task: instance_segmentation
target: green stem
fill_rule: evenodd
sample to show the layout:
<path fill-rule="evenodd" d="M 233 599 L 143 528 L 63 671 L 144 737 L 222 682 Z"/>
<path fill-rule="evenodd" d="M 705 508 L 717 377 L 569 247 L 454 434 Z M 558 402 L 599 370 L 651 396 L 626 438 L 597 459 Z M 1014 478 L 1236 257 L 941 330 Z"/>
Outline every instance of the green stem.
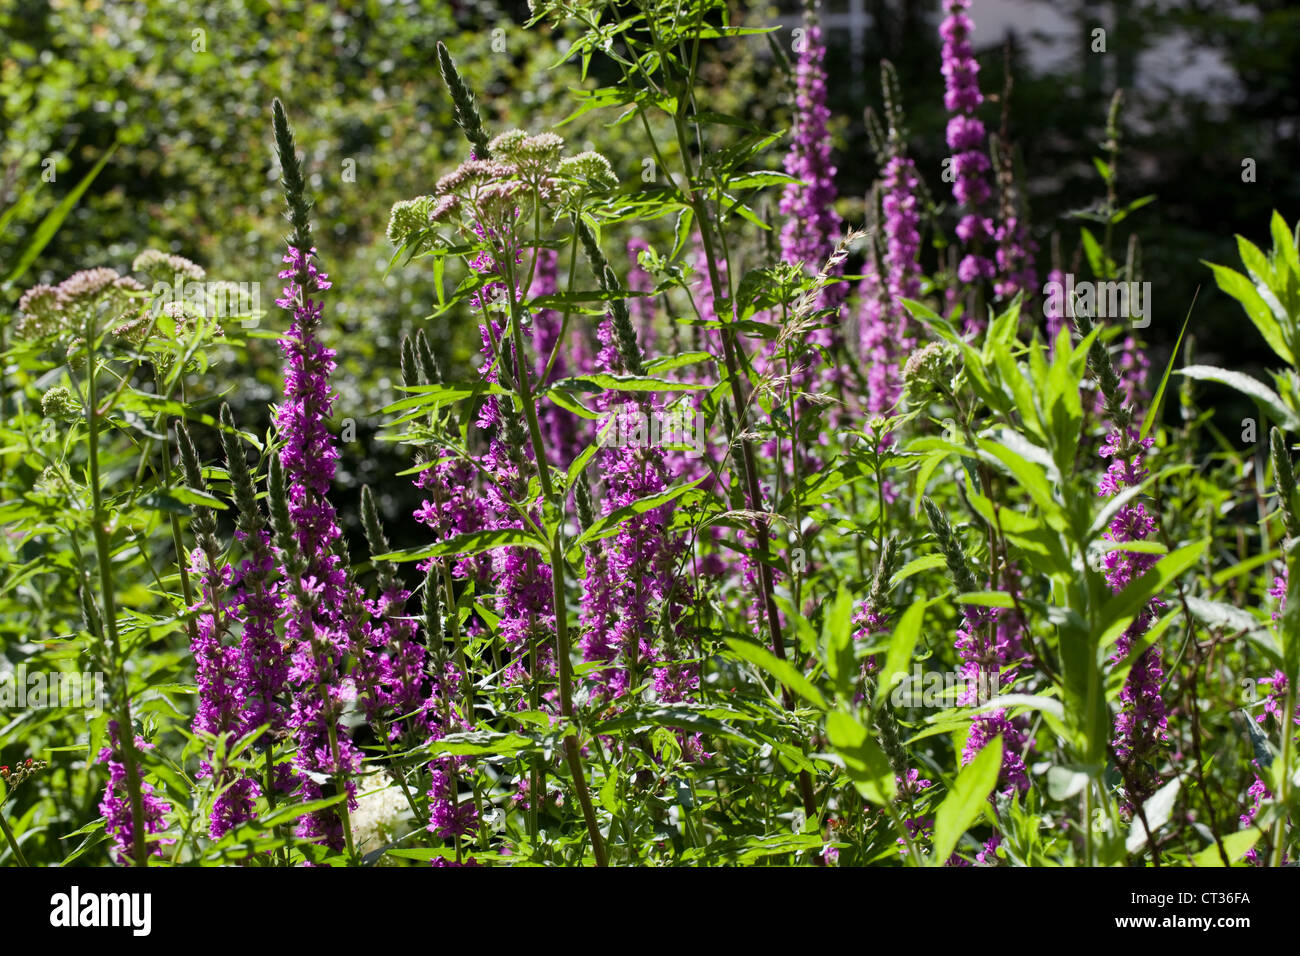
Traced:
<path fill-rule="evenodd" d="M 1279 796 L 1280 812 L 1274 831 L 1274 845 L 1272 849 L 1272 866 L 1282 867 L 1285 854 L 1286 831 L 1292 787 L 1292 765 L 1294 758 L 1294 736 L 1291 717 L 1295 714 L 1297 703 L 1296 675 L 1289 675 L 1283 722 L 1282 777 Z"/>
<path fill-rule="evenodd" d="M 347 775 L 342 772 L 342 765 L 338 742 L 337 728 L 333 718 L 327 720 L 328 734 L 332 757 L 335 767 L 339 769 L 335 784 L 339 791 L 344 794 L 344 798 L 340 804 L 340 814 L 342 818 L 346 849 L 350 861 L 354 866 L 358 862 L 351 828 L 347 792 Z M 327 688 L 321 687 L 323 696 Z"/>
<path fill-rule="evenodd" d="M 516 382 L 527 424 L 542 493 L 559 515 L 563 510 L 563 499 L 557 495 L 551 481 L 528 371 L 524 361 L 524 346 L 515 291 L 516 281 L 513 256 L 506 255 L 505 260 L 512 341 L 515 351 Z M 562 528 L 557 524 L 550 543 L 550 550 L 556 629 L 558 676 L 562 717 L 571 722 L 573 714 L 572 693 L 572 667 L 564 581 L 566 568 L 561 539 Z M 608 866 L 605 849 L 588 788 L 577 736 L 569 732 L 564 738 L 564 749 L 586 825 L 597 866 Z"/>
<path fill-rule="evenodd" d="M 16 839 L 4 817 L 2 812 L 0 812 L 0 830 L 2 830 L 19 866 L 24 867 L 29 867 L 30 865 L 25 858 Z"/>
<path fill-rule="evenodd" d="M 685 174 L 682 189 L 695 214 L 705 252 L 711 290 L 715 301 L 730 300 L 728 292 L 723 289 L 707 211 L 703 198 L 690 185 L 695 182 L 695 173 L 690 157 L 688 137 L 680 108 L 673 118 Z M 768 558 L 768 532 L 765 520 L 758 516 L 753 524 L 760 599 L 766 611 L 774 654 L 785 661 L 786 653 L 778 609 L 774 597 L 774 584 Z M 720 335 L 728 379 L 738 423 L 743 421 L 747 404 L 740 382 L 739 346 L 732 323 L 723 321 Z M 758 514 L 762 509 L 762 495 L 753 447 L 748 438 L 740 438 L 746 495 L 750 510 Z M 816 807 L 810 776 L 805 770 L 798 775 L 800 793 L 805 812 L 810 819 L 816 816 Z M 783 684 L 783 699 L 787 710 L 793 710 L 793 696 Z"/>
<path fill-rule="evenodd" d="M 148 867 L 148 861 L 143 807 L 125 663 L 122 658 L 116 620 L 115 590 L 112 575 L 110 545 L 105 526 L 106 518 L 100 482 L 98 443 L 100 420 L 97 397 L 97 368 L 95 352 L 96 335 L 93 316 L 87 319 L 86 337 L 87 361 L 87 398 L 85 410 L 88 433 L 88 458 L 89 480 L 92 499 L 92 529 L 96 546 L 100 583 L 103 622 L 109 641 L 110 664 L 117 673 L 121 697 L 118 710 L 119 746 L 123 761 L 132 819 L 133 856 L 137 866 Z"/>

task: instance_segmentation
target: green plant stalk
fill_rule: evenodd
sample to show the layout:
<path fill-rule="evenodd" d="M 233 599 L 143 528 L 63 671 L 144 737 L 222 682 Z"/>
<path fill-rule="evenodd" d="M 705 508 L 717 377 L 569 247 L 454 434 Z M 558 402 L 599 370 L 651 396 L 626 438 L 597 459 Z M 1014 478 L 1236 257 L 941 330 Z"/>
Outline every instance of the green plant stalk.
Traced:
<path fill-rule="evenodd" d="M 267 799 L 269 808 L 273 813 L 276 808 L 277 802 L 275 793 L 273 756 L 274 746 L 273 742 L 268 742 L 265 754 L 265 762 L 263 786 L 263 791 Z M 281 846 L 278 851 L 282 864 L 287 866 L 289 862 L 288 852 L 285 847 Z M 283 835 L 280 827 L 275 827 L 276 831 Z"/>
<path fill-rule="evenodd" d="M 459 627 L 459 613 L 449 559 L 442 559 L 440 562 L 444 589 L 447 596 L 454 652 L 458 666 L 462 675 L 462 691 L 465 701 L 466 717 L 472 721 L 474 712 L 473 693 L 473 684 L 469 672 Z"/>
<path fill-rule="evenodd" d="M 528 834 L 533 844 L 533 850 L 536 854 L 539 849 L 539 824 L 540 804 L 543 798 L 541 759 L 539 754 L 533 752 L 530 762 L 530 795 L 527 819 Z M 538 650 L 540 638 L 534 638 L 530 641 L 529 652 L 529 684 L 530 706 L 533 711 L 540 711 L 540 678 L 538 672 Z M 535 615 L 530 613 L 529 618 L 529 634 L 536 634 Z M 529 560 L 530 567 L 533 562 Z"/>
<path fill-rule="evenodd" d="M 24 856 L 16 839 L 3 815 L 3 812 L 0 812 L 0 828 L 3 832 L 19 866 L 25 868 L 30 866 Z M 3 802 L 0 802 L 0 811 L 3 809 Z"/>
<path fill-rule="evenodd" d="M 337 775 L 342 783 L 338 785 L 345 797 L 340 804 L 340 814 L 342 818 L 346 847 L 349 858 L 353 865 L 358 862 L 352 834 L 348 804 L 347 789 L 347 775 L 341 772 Z M 327 721 L 329 741 L 333 760 L 336 768 L 341 768 L 341 757 L 339 749 L 336 723 L 332 719 Z M 323 693 L 326 688 L 321 688 Z"/>
<path fill-rule="evenodd" d="M 914 867 L 921 865 L 916 846 L 907 827 L 899 815 L 897 810 L 892 801 L 887 801 L 885 805 L 888 813 L 895 828 L 900 834 L 906 846 L 908 859 L 907 865 Z"/>
<path fill-rule="evenodd" d="M 1282 778 L 1279 796 L 1280 813 L 1274 829 L 1274 845 L 1272 849 L 1272 866 L 1281 868 L 1285 856 L 1286 828 L 1289 817 L 1289 807 L 1292 790 L 1292 766 L 1295 754 L 1294 735 L 1291 718 L 1295 714 L 1297 703 L 1296 675 L 1288 675 L 1288 686 L 1283 721 Z"/>
<path fill-rule="evenodd" d="M 542 492 L 559 514 L 563 509 L 563 500 L 557 498 L 551 481 L 536 411 L 536 400 L 531 388 L 528 371 L 524 363 L 525 354 L 517 300 L 512 291 L 517 287 L 513 256 L 507 254 L 505 258 L 512 341 L 515 350 L 517 387 L 525 415 Z M 549 562 L 551 566 L 556 626 L 558 676 L 562 718 L 571 722 L 573 715 L 572 690 L 572 667 L 565 592 L 565 562 L 561 539 L 562 528 L 557 524 L 550 541 Z M 602 837 L 591 800 L 577 738 L 574 733 L 567 733 L 563 740 L 565 753 L 586 825 L 597 866 L 604 867 L 608 864 Z"/>
<path fill-rule="evenodd" d="M 100 479 L 98 444 L 100 417 L 97 396 L 97 369 L 95 353 L 96 336 L 93 315 L 87 319 L 86 339 L 87 361 L 87 400 L 84 406 L 88 433 L 88 458 L 89 480 L 92 499 L 92 528 L 98 560 L 103 620 L 108 638 L 112 666 L 118 673 L 121 698 L 118 710 L 119 744 L 122 754 L 132 818 L 133 856 L 137 866 L 148 867 L 148 861 L 143 808 L 125 663 L 122 658 L 116 620 L 115 594 L 108 537 L 105 530 L 105 515 Z"/>
<path fill-rule="evenodd" d="M 1085 843 L 1084 852 L 1084 861 L 1086 866 L 1090 867 L 1094 865 L 1093 825 L 1092 816 L 1092 790 L 1094 783 L 1094 778 L 1091 773 L 1089 781 L 1084 787 L 1082 797 L 1083 809 L 1084 839 Z"/>
<path fill-rule="evenodd" d="M 698 192 L 689 185 L 695 181 L 695 172 L 690 159 L 688 137 L 680 107 L 673 117 L 685 176 L 682 188 L 695 213 L 705 251 L 712 293 L 716 301 L 727 297 L 722 289 L 707 211 Z M 774 652 L 779 659 L 786 660 L 786 654 L 779 614 L 775 601 L 771 569 L 767 561 L 769 552 L 767 527 L 762 518 L 757 518 L 753 524 L 757 557 L 760 599 L 765 606 Z M 724 356 L 732 398 L 737 414 L 741 415 L 747 406 L 740 384 L 735 330 L 725 321 L 720 330 Z M 741 441 L 743 470 L 750 509 L 755 512 L 761 511 L 762 497 L 752 443 L 742 436 Z M 810 777 L 807 771 L 800 771 L 798 778 L 801 797 L 806 816 L 815 818 L 817 810 Z M 788 689 L 783 687 L 786 710 L 793 710 L 793 699 Z"/>

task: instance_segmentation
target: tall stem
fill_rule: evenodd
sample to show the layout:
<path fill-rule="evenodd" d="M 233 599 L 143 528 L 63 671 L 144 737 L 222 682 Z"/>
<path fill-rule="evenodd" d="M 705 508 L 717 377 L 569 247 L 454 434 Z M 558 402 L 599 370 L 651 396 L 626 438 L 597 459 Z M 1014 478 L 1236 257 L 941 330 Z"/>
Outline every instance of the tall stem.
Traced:
<path fill-rule="evenodd" d="M 103 622 L 108 640 L 111 667 L 116 671 L 121 697 L 118 708 L 119 746 L 123 760 L 132 818 L 133 855 L 137 866 L 148 866 L 148 858 L 144 828 L 143 804 L 139 778 L 125 662 L 122 658 L 116 620 L 115 594 L 111 565 L 111 555 L 100 483 L 98 444 L 100 420 L 97 398 L 96 331 L 93 315 L 87 319 L 86 339 L 87 347 L 87 398 L 85 410 L 88 433 L 88 456 L 89 480 L 92 499 L 92 532 L 95 540 L 99 571 Z"/>
<path fill-rule="evenodd" d="M 703 199 L 691 186 L 695 174 L 690 158 L 690 145 L 684 121 L 679 110 L 674 119 L 685 176 L 682 188 L 695 213 L 704 249 L 714 301 L 730 301 L 730 297 L 722 287 L 707 209 Z M 774 584 L 769 563 L 768 531 L 766 521 L 759 515 L 753 525 L 758 570 L 759 596 L 767 617 L 774 653 L 783 661 L 786 655 L 779 613 L 774 597 Z M 720 329 L 726 370 L 738 422 L 743 421 L 747 402 L 740 382 L 739 349 L 731 323 L 723 321 Z M 747 438 L 741 436 L 742 466 L 749 509 L 758 516 L 762 510 L 762 497 L 753 445 Z M 800 770 L 798 780 L 803 807 L 809 819 L 816 816 L 816 805 L 809 773 Z M 793 699 L 789 689 L 782 685 L 782 695 L 787 710 L 793 709 Z"/>
<path fill-rule="evenodd" d="M 1288 675 L 1288 685 L 1286 697 L 1286 707 L 1283 714 L 1282 778 L 1279 795 L 1280 813 L 1274 831 L 1274 845 L 1272 849 L 1272 866 L 1282 867 L 1285 854 L 1286 831 L 1292 787 L 1292 766 L 1294 758 L 1294 741 L 1293 718 L 1297 704 L 1296 674 Z"/>
<path fill-rule="evenodd" d="M 25 858 L 15 837 L 3 816 L 3 812 L 0 812 L 0 831 L 2 831 L 14 855 L 15 859 L 20 867 L 29 867 L 30 865 Z M 2 804 L 0 804 L 0 810 L 2 810 Z"/>
<path fill-rule="evenodd" d="M 527 423 L 542 494 L 552 505 L 557 515 L 563 511 L 563 500 L 558 497 L 551 482 L 528 369 L 524 359 L 523 337 L 518 312 L 513 255 L 505 255 L 505 260 L 512 340 L 515 352 L 516 383 Z M 551 566 L 556 630 L 558 677 L 562 717 L 570 721 L 573 714 L 571 665 L 564 580 L 565 564 L 561 538 L 562 529 L 558 523 L 551 536 L 549 562 Z M 563 741 L 567 761 L 584 817 L 597 866 L 608 866 L 605 849 L 588 788 L 577 736 L 569 732 Z M 541 795 L 535 793 L 532 802 L 535 806 Z"/>

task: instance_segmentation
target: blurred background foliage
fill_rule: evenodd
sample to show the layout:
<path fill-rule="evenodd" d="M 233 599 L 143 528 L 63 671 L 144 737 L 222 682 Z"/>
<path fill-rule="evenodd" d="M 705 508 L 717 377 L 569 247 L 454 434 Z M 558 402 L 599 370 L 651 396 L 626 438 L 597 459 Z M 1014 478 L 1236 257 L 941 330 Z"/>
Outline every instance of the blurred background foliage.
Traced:
<path fill-rule="evenodd" d="M 270 138 L 269 102 L 283 98 L 307 160 L 321 262 L 336 284 L 326 298 L 327 341 L 338 350 L 336 425 L 353 418 L 357 440 L 344 442 L 335 499 L 357 556 L 364 553 L 356 499 L 362 482 L 376 487 L 394 549 L 427 542 L 425 530 L 408 518 L 420 499 L 409 479 L 390 477 L 410 466 L 409 452 L 378 440 L 379 408 L 397 397 L 399 338 L 421 327 L 459 379 L 478 355 L 477 322 L 463 312 L 430 319 L 437 298 L 428 269 L 394 266 L 385 228 L 392 203 L 423 193 L 469 153 L 438 73 L 434 44 L 445 41 L 477 96 L 490 130 L 552 128 L 579 107 L 571 89 L 594 89 L 611 79 L 562 64 L 568 38 L 522 27 L 529 14 L 525 2 L 424 0 L 133 2 L 114 0 L 9 0 L 0 7 L 0 217 L 13 211 L 0 235 L 0 280 L 7 277 L 40 223 L 116 143 L 116 151 L 30 271 L 1 292 L 0 315 L 11 315 L 23 288 L 102 264 L 125 272 L 138 252 L 151 247 L 195 259 L 215 279 L 261 284 L 262 331 L 271 336 L 286 324 L 274 302 L 287 227 Z M 1008 69 L 1012 77 L 1007 128 L 1020 152 L 1042 276 L 1046 272 L 1055 231 L 1067 270 L 1078 249 L 1080 217 L 1106 193 L 1096 167 L 1112 93 L 1126 88 L 1118 202 L 1158 197 L 1124 224 L 1142 236 L 1144 277 L 1154 284 L 1151 366 L 1162 369 L 1196 289 L 1196 360 L 1267 378 L 1268 350 L 1199 260 L 1236 264 L 1235 232 L 1266 246 L 1270 209 L 1300 219 L 1300 87 L 1300 9 L 1282 0 L 975 0 L 974 12 L 987 124 L 996 128 Z M 864 107 L 881 105 L 879 60 L 895 63 L 906 99 L 909 150 L 937 201 L 949 193 L 939 174 L 947 151 L 937 28 L 939 0 L 828 0 L 824 8 L 841 212 L 849 225 L 862 223 L 866 193 L 878 174 L 866 134 Z M 800 4 L 737 4 L 732 22 L 786 25 L 778 34 L 720 42 L 700 68 L 708 108 L 777 131 L 789 126 L 793 99 L 788 61 Z M 209 415 L 226 399 L 244 429 L 262 435 L 280 388 L 280 354 L 273 338 L 254 337 L 187 381 L 187 398 Z M 48 582 L 5 595 L 0 606 L 0 649 L 65 632 L 78 613 L 68 589 Z M 594 111 L 558 128 L 573 150 L 600 149 L 631 191 L 640 187 L 644 157 L 641 133 Z M 137 639 L 154 643 L 142 681 L 178 681 L 188 667 L 188 653 L 161 624 Z M 100 790 L 94 773 L 69 774 L 62 820 L 40 839 L 67 839 L 62 823 L 93 818 Z M 1201 405 L 1217 404 L 1225 434 L 1254 409 L 1206 382 Z M 2 394 L 42 391 L 20 368 L 5 368 Z M 1149 54 L 1163 48 L 1185 63 L 1213 63 L 1215 69 L 1166 71 Z M 221 458 L 212 429 L 195 429 L 205 462 Z M 638 224 L 664 252 L 673 222 Z M 856 33 L 829 24 L 855 9 L 870 27 Z M 142 607 L 158 597 L 138 582 L 124 601 Z M 607 238 L 606 253 L 625 271 L 621 235 Z M 1090 40 L 1097 26 L 1107 29 L 1107 52 L 1093 53 Z M 171 706 L 160 689 L 146 704 L 145 717 Z M 14 489 L 39 473 L 30 469 L 4 475 Z M 1242 182 L 1242 161 L 1255 160 L 1255 182 Z M 937 250 L 926 249 L 924 267 L 936 267 Z M 49 608 L 31 606 L 41 593 L 52 595 Z"/>
<path fill-rule="evenodd" d="M 392 202 L 424 192 L 467 153 L 438 74 L 434 46 L 445 40 L 477 95 L 491 129 L 549 129 L 577 107 L 569 89 L 602 85 L 562 61 L 567 38 L 520 27 L 529 16 L 526 3 L 371 0 L 352 2 L 119 2 L 115 0 L 12 0 L 0 13 L 0 208 L 19 207 L 0 240 L 0 261 L 11 263 L 37 224 L 116 141 L 119 149 L 21 284 L 6 291 L 11 308 L 23 286 L 100 264 L 124 270 L 138 252 L 151 246 L 195 259 L 216 279 L 262 283 L 263 329 L 279 329 L 277 272 L 286 228 L 269 138 L 269 101 L 284 98 L 307 156 L 321 259 L 336 282 L 326 309 L 339 360 L 337 418 L 353 418 L 358 439 L 343 446 L 341 514 L 358 513 L 345 496 L 410 464 L 376 440 L 377 408 L 394 397 L 399 336 L 422 326 L 460 378 L 479 349 L 473 323 L 453 315 L 429 321 L 435 298 L 429 274 L 394 266 L 384 229 Z M 1215 289 L 1197 259 L 1234 262 L 1234 231 L 1263 242 L 1270 208 L 1296 219 L 1300 154 L 1296 73 L 1300 11 L 1278 0 L 1243 3 L 1064 0 L 999 0 L 973 9 L 988 123 L 996 126 L 1008 65 L 1013 76 L 1008 131 L 1021 152 L 1042 274 L 1050 265 L 1051 233 L 1057 230 L 1066 269 L 1077 252 L 1079 220 L 1068 215 L 1098 203 L 1105 191 L 1094 166 L 1113 89 L 1128 88 L 1119 184 L 1121 203 L 1152 193 L 1158 200 L 1126 222 L 1142 236 L 1144 276 L 1155 284 L 1155 317 L 1146 334 L 1159 369 L 1198 286 L 1202 289 L 1192 326 L 1200 360 L 1253 372 L 1266 361 L 1265 344 L 1240 333 L 1240 310 Z M 937 29 L 938 1 L 835 0 L 824 5 L 842 214 L 859 224 L 875 170 L 862 112 L 881 101 L 878 62 L 888 57 L 897 67 L 906 99 L 910 151 L 938 200 L 948 192 L 939 174 L 946 151 Z M 790 124 L 790 30 L 720 44 L 700 71 L 711 107 L 777 131 Z M 264 432 L 280 374 L 275 341 L 255 338 L 222 377 L 194 382 L 191 397 L 212 407 L 223 393 L 247 429 Z M 625 183 L 641 179 L 640 137 L 595 111 L 559 129 L 576 147 L 603 150 Z M 1147 53 L 1170 45 L 1216 63 L 1220 76 L 1205 84 L 1151 69 Z M 798 2 L 734 9 L 748 24 L 798 24 Z M 402 481 L 382 483 L 388 518 L 407 515 L 416 497 Z M 852 32 L 834 24 L 853 9 L 868 28 Z M 1107 28 L 1107 52 L 1091 52 L 1092 29 Z M 1256 183 L 1242 183 L 1241 163 L 1256 159 Z M 395 543 L 404 543 L 410 522 L 394 527 Z M 1019 11 L 1001 33 L 995 18 Z M 1048 6 L 1052 31 L 1036 28 Z"/>

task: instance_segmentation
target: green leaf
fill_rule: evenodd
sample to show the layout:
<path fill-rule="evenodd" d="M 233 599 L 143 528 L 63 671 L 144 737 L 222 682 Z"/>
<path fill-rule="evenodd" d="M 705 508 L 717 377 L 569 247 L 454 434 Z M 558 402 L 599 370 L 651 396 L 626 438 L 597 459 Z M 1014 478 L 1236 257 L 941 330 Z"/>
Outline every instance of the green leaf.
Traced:
<path fill-rule="evenodd" d="M 1147 843 L 1147 828 L 1148 826 L 1152 837 L 1170 819 L 1181 784 L 1181 778 L 1175 777 L 1144 802 L 1143 813 L 1146 819 L 1147 827 L 1143 827 L 1142 818 L 1135 814 L 1126 841 L 1126 850 L 1131 853 L 1136 852 Z"/>
<path fill-rule="evenodd" d="M 1004 445 L 985 439 L 978 439 L 978 445 L 981 450 L 987 453 L 1027 491 L 1032 499 L 1042 510 L 1045 516 L 1051 517 L 1059 514 L 1060 508 L 1053 496 L 1051 486 L 1042 468 Z"/>
<path fill-rule="evenodd" d="M 644 366 L 647 372 L 661 372 L 704 362 L 716 361 L 713 355 L 704 351 L 692 351 L 656 359 L 646 362 Z"/>
<path fill-rule="evenodd" d="M 962 593 L 953 599 L 955 604 L 970 604 L 982 606 L 1008 608 L 1015 608 L 1013 596 L 1007 592 L 987 590 L 983 591 Z"/>
<path fill-rule="evenodd" d="M 1276 317 L 1254 285 L 1246 276 L 1232 269 L 1202 260 L 1213 272 L 1219 289 L 1236 298 L 1273 351 L 1288 364 L 1295 365 L 1296 361 Z"/>
<path fill-rule="evenodd" d="M 1276 258 L 1285 263 L 1292 273 L 1300 280 L 1300 251 L 1297 247 L 1293 234 L 1286 224 L 1280 213 L 1275 209 L 1270 220 L 1270 231 L 1273 242 L 1273 253 Z"/>
<path fill-rule="evenodd" d="M 1110 277 L 1109 263 L 1100 244 L 1090 230 L 1086 228 L 1081 228 L 1081 236 L 1084 249 L 1091 271 L 1095 277 L 1104 280 Z"/>
<path fill-rule="evenodd" d="M 169 489 L 168 494 L 173 498 L 183 503 L 193 506 L 202 506 L 218 510 L 227 510 L 227 505 L 222 500 L 207 492 L 198 490 L 185 486 L 178 485 Z"/>
<path fill-rule="evenodd" d="M 600 804 L 612 815 L 617 816 L 620 810 L 620 803 L 617 795 L 618 771 L 617 764 L 610 766 L 610 771 L 599 793 Z"/>
<path fill-rule="evenodd" d="M 960 838 L 976 820 L 988 805 L 987 800 L 997 783 L 1002 761 L 1003 740 L 999 737 L 989 742 L 959 774 L 949 794 L 936 812 L 932 852 L 930 862 L 941 867 L 952 855 Z"/>
<path fill-rule="evenodd" d="M 1090 776 L 1086 768 L 1054 766 L 1048 770 L 1047 777 L 1048 794 L 1053 800 L 1064 801 L 1069 799 L 1082 791 L 1089 781 Z"/>
<path fill-rule="evenodd" d="M 1262 835 L 1262 831 L 1258 827 L 1233 833 L 1223 838 L 1224 848 L 1230 862 L 1237 862 L 1253 847 Z M 1223 867 L 1223 862 L 1216 845 L 1212 843 L 1193 858 L 1193 864 L 1198 867 Z"/>
<path fill-rule="evenodd" d="M 867 729 L 855 718 L 845 710 L 837 709 L 827 714 L 826 729 L 827 738 L 836 752 L 844 762 L 847 774 L 862 797 L 875 805 L 882 806 L 892 800 L 896 792 L 896 784 L 893 770 L 885 754 Z"/>
<path fill-rule="evenodd" d="M 1138 612 L 1151 596 L 1161 590 L 1171 581 L 1194 565 L 1209 546 L 1210 542 L 1208 538 L 1187 545 L 1165 556 L 1140 577 L 1106 602 L 1100 611 L 1097 635 L 1102 637 Z"/>
<path fill-rule="evenodd" d="M 22 277 L 52 239 L 63 222 L 89 186 L 98 175 L 119 146 L 115 141 L 87 174 L 44 218 L 34 232 L 31 239 L 9 275 L 5 279 L 4 286 L 8 287 Z"/>
<path fill-rule="evenodd" d="M 898 675 L 907 673 L 919 637 L 924 615 L 928 602 L 923 595 L 918 595 L 917 599 L 912 603 L 900 619 L 891 637 L 884 667 L 878 681 L 878 690 L 872 703 L 874 707 L 879 707 L 893 689 Z"/>
<path fill-rule="evenodd" d="M 1111 218 L 1112 223 L 1117 224 L 1123 221 L 1132 213 L 1156 200 L 1157 195 L 1151 194 L 1136 199 L 1129 203 L 1123 208 L 1117 211 Z"/>
<path fill-rule="evenodd" d="M 675 382 L 648 376 L 627 376 L 604 373 L 597 373 L 563 379 L 551 387 L 582 391 L 621 391 L 638 392 L 683 391 L 701 390 L 710 387 L 705 384 Z"/>
<path fill-rule="evenodd" d="M 818 688 L 809 681 L 790 662 L 778 658 L 764 647 L 753 642 L 730 638 L 725 638 L 726 643 L 733 653 L 766 671 L 791 690 L 818 708 L 824 710 L 828 707 L 827 701 Z"/>
<path fill-rule="evenodd" d="M 1300 417 L 1286 405 L 1280 396 L 1266 385 L 1245 374 L 1213 366 L 1193 365 L 1179 369 L 1178 373 L 1195 379 L 1213 381 L 1226 385 L 1264 404 L 1279 423 L 1285 426 L 1287 430 L 1300 430 Z"/>
<path fill-rule="evenodd" d="M 586 447 L 570 464 L 566 477 L 566 488 L 574 487 L 578 477 L 585 469 L 587 465 L 597 452 L 598 446 L 593 444 Z"/>
<path fill-rule="evenodd" d="M 1261 284 L 1268 288 L 1276 283 L 1275 273 L 1266 255 L 1253 243 L 1238 234 L 1236 238 L 1240 257 L 1250 276 L 1255 281 L 1257 292 Z"/>
<path fill-rule="evenodd" d="M 541 749 L 541 741 L 536 738 L 516 733 L 502 733 L 486 731 L 472 731 L 448 735 L 428 744 L 428 752 L 434 754 L 513 757 L 520 753 Z"/>
<path fill-rule="evenodd" d="M 905 579 L 923 571 L 939 569 L 947 566 L 943 554 L 930 554 L 911 560 L 893 575 L 890 582 L 890 588 L 895 587 Z"/>
<path fill-rule="evenodd" d="M 570 393 L 562 389 L 550 387 L 541 396 L 578 417 L 588 420 L 598 420 L 602 417 L 600 412 L 591 409 L 581 403 Z"/>
<path fill-rule="evenodd" d="M 1199 285 L 1195 292 L 1174 348 L 1171 352 L 1167 366 L 1158 388 L 1144 418 L 1140 432 L 1140 438 L 1146 438 L 1150 430 L 1157 420 L 1163 397 L 1177 357 L 1195 305 L 1199 294 Z"/>
<path fill-rule="evenodd" d="M 1234 631 L 1248 631 L 1260 628 L 1261 624 L 1248 612 L 1232 605 L 1203 599 L 1189 594 L 1186 599 L 1188 608 L 1196 618 L 1213 627 L 1225 628 Z"/>
<path fill-rule="evenodd" d="M 854 649 L 852 628 L 853 600 L 849 591 L 841 585 L 825 617 L 823 631 L 826 654 L 825 664 L 827 672 L 834 681 L 841 696 L 849 697 L 858 678 L 858 668 Z"/>
<path fill-rule="evenodd" d="M 710 476 L 705 475 L 690 482 L 678 484 L 662 492 L 639 499 L 594 521 L 570 546 L 570 553 L 575 553 L 584 544 L 616 533 L 623 521 L 632 516 L 652 510 L 675 500 Z"/>
<path fill-rule="evenodd" d="M 374 560 L 401 562 L 452 555 L 465 556 L 500 547 L 513 546 L 529 547 L 545 551 L 545 545 L 532 533 L 523 529 L 493 529 L 459 534 L 433 545 L 403 549 L 374 556 Z"/>
<path fill-rule="evenodd" d="M 412 394 L 408 397 L 384 406 L 381 410 L 384 414 L 415 409 L 423 410 L 432 409 L 456 402 L 475 395 L 510 395 L 509 391 L 494 383 L 482 382 L 455 384 L 449 383 L 403 387 L 400 389 Z"/>

